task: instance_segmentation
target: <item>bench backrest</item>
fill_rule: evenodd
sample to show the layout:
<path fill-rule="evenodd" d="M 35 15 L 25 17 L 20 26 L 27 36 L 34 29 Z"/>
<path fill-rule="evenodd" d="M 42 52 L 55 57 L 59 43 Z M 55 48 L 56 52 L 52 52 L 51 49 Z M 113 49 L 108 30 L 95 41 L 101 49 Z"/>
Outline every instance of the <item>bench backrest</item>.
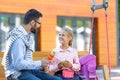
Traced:
<path fill-rule="evenodd" d="M 44 57 L 49 56 L 47 55 L 51 52 L 49 51 L 35 51 L 37 52 L 33 52 L 33 58 L 34 60 L 38 60 Z M 81 56 L 88 54 L 88 51 L 78 51 L 78 55 Z"/>

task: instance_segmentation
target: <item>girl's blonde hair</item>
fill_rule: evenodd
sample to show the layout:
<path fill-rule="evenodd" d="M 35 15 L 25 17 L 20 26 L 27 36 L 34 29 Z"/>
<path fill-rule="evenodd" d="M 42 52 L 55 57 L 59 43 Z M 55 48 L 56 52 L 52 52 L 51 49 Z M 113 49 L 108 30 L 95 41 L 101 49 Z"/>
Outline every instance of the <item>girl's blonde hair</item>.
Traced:
<path fill-rule="evenodd" d="M 69 46 L 72 46 L 73 38 L 73 31 L 71 29 L 64 27 L 66 28 L 61 29 L 66 32 L 68 37 L 72 39 L 69 41 Z"/>

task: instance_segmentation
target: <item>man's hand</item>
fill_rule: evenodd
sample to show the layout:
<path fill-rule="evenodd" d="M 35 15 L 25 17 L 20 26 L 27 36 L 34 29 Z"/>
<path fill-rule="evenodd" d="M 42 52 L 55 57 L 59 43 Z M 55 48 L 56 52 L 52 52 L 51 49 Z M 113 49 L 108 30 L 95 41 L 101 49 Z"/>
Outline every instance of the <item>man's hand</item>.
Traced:
<path fill-rule="evenodd" d="M 50 61 L 45 58 L 41 59 L 41 67 L 45 68 L 46 66 L 47 68 L 48 64 L 50 64 Z"/>

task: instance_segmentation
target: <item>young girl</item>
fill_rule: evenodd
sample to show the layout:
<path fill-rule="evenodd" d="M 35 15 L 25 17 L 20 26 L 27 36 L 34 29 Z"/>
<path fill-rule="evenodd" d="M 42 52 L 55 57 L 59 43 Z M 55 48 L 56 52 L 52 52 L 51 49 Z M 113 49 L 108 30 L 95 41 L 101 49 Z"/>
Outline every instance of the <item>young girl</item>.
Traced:
<path fill-rule="evenodd" d="M 48 66 L 48 70 L 51 71 L 55 71 L 55 75 L 62 78 L 64 80 L 82 80 L 78 75 L 76 72 L 79 71 L 80 67 L 80 65 L 78 55 L 78 51 L 76 49 L 72 48 L 73 34 L 73 33 L 70 29 L 66 28 L 64 28 L 60 31 L 59 36 L 58 38 L 60 43 L 61 43 L 60 47 L 58 47 L 54 49 L 53 50 L 53 51 L 55 55 L 53 59 L 52 58 L 52 63 Z"/>

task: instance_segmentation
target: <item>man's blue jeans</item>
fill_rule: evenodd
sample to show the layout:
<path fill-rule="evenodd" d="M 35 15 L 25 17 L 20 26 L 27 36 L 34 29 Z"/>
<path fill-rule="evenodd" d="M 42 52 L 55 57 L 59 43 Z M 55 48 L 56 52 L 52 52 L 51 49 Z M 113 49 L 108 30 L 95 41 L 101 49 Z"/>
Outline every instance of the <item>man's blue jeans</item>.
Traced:
<path fill-rule="evenodd" d="M 63 80 L 61 78 L 56 76 L 45 73 L 41 71 L 35 70 L 21 70 L 21 71 L 11 75 L 6 79 L 11 80 Z"/>

